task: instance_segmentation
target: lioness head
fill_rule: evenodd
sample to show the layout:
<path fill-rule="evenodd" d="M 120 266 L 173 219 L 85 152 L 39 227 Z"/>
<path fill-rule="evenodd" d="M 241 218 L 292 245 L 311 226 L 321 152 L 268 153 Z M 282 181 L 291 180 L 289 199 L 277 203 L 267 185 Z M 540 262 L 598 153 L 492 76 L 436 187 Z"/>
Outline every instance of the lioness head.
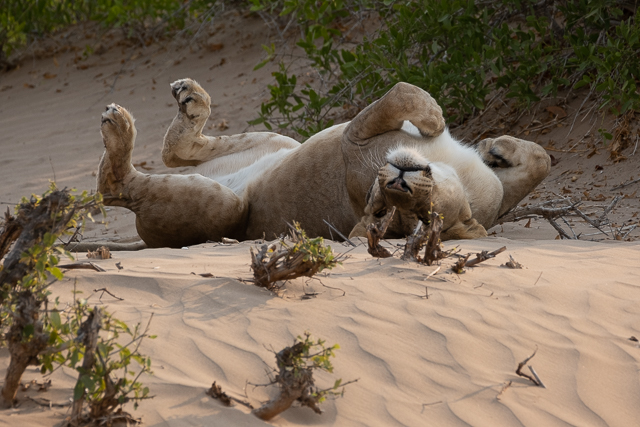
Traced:
<path fill-rule="evenodd" d="M 367 193 L 366 200 L 365 215 L 352 231 L 349 237 L 360 236 L 366 236 L 366 226 L 384 217 L 392 206 L 396 206 L 396 212 L 385 236 L 391 238 L 399 238 L 404 237 L 412 233 L 420 220 L 424 221 L 431 210 L 431 199 L 434 182 L 431 168 L 428 161 L 414 149 L 406 147 L 401 147 L 390 151 L 386 157 L 387 163 L 379 169 L 377 177 Z"/>

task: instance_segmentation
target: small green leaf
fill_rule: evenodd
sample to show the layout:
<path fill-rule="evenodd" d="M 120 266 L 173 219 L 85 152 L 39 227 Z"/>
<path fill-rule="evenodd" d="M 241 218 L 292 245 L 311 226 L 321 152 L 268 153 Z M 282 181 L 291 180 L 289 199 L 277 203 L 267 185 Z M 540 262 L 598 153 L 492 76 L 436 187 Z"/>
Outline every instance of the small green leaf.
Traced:
<path fill-rule="evenodd" d="M 61 327 L 61 320 L 60 315 L 58 311 L 52 311 L 49 316 L 50 321 L 54 329 L 59 330 Z"/>

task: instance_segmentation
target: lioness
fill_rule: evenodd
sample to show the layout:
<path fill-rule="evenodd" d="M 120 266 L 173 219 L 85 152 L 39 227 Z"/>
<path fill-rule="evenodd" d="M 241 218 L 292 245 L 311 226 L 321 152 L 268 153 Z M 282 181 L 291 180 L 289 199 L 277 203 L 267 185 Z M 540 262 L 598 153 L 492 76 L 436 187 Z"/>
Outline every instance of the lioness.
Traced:
<path fill-rule="evenodd" d="M 466 147 L 451 137 L 445 126 L 441 108 L 426 91 L 406 83 L 398 83 L 380 99 L 363 110 L 350 122 L 334 126 L 315 135 L 303 144 L 282 135 L 264 132 L 215 137 L 202 135 L 202 130 L 210 114 L 210 97 L 200 85 L 191 79 L 182 79 L 171 84 L 172 92 L 178 104 L 178 112 L 165 136 L 162 153 L 163 160 L 168 167 L 193 166 L 192 175 L 146 175 L 136 171 L 130 163 L 136 133 L 133 118 L 124 108 L 114 105 L 108 107 L 102 118 L 102 134 L 106 149 L 98 175 L 98 190 L 105 195 L 105 204 L 123 206 L 135 212 L 137 231 L 148 247 L 179 247 L 227 237 L 241 240 L 273 237 L 287 230 L 287 222 L 298 220 L 309 235 L 336 238 L 327 223 L 345 235 L 362 235 L 368 223 L 381 216 L 393 205 L 398 211 L 388 232 L 389 237 L 404 237 L 432 209 L 444 216 L 443 239 L 482 238 L 499 216 L 511 209 L 547 176 L 550 166 L 549 155 L 537 144 L 507 136 L 483 141 L 475 147 Z"/>

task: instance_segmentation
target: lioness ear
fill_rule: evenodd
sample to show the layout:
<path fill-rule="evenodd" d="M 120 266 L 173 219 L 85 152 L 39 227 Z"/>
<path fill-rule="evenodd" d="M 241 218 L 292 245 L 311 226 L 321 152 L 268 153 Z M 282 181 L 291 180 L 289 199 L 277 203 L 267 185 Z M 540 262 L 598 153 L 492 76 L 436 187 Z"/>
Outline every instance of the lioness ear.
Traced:
<path fill-rule="evenodd" d="M 355 226 L 350 233 L 349 236 L 350 239 L 356 237 L 365 237 L 366 239 L 367 235 L 366 228 L 364 224 L 364 216 L 361 221 L 355 225 Z"/>

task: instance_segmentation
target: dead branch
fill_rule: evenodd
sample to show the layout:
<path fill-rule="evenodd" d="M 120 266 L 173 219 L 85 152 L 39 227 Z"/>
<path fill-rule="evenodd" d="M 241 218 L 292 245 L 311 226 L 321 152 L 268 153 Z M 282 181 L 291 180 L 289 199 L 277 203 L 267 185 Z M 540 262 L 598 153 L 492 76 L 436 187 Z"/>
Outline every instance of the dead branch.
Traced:
<path fill-rule="evenodd" d="M 105 292 L 106 293 L 116 299 L 120 301 L 124 301 L 124 298 L 117 297 L 117 296 L 112 293 L 105 287 L 106 288 L 94 289 L 93 292 L 102 292 L 102 293 L 99 298 L 101 301 L 101 299 Z"/>
<path fill-rule="evenodd" d="M 508 268 L 515 269 L 521 269 L 523 268 L 522 264 L 521 264 L 515 260 L 512 256 L 513 255 L 509 255 L 510 260 L 505 263 L 504 266 Z"/>
<path fill-rule="evenodd" d="M 538 383 L 542 388 L 546 388 L 546 387 L 542 382 L 538 375 L 534 369 L 531 365 L 528 365 L 528 368 Z"/>
<path fill-rule="evenodd" d="M 101 246 L 94 251 L 88 251 L 87 256 L 87 258 L 98 259 L 109 259 L 111 258 L 111 254 L 109 248 L 105 246 Z"/>
<path fill-rule="evenodd" d="M 523 372 L 522 373 L 522 368 L 536 355 L 537 351 L 537 345 L 536 348 L 531 356 L 528 357 L 518 364 L 516 371 L 517 375 L 530 380 L 532 382 L 537 386 L 541 387 L 546 388 L 532 369 L 530 366 L 529 368 L 535 376 L 533 377 Z"/>
<path fill-rule="evenodd" d="M 310 367 L 294 369 L 295 365 L 294 359 L 302 357 L 304 345 L 301 341 L 290 347 L 286 347 L 276 354 L 276 358 L 279 371 L 275 378 L 274 382 L 280 386 L 279 394 L 273 399 L 253 411 L 254 415 L 263 420 L 269 420 L 290 407 L 298 399 L 304 406 L 308 406 L 318 414 L 322 412 L 318 406 L 317 397 L 313 396 L 313 392 L 314 378 Z"/>
<path fill-rule="evenodd" d="M 501 395 L 512 385 L 512 381 L 509 381 L 505 383 L 499 392 L 496 397 L 497 400 L 500 400 Z"/>
<path fill-rule="evenodd" d="M 611 189 L 613 191 L 621 189 L 636 183 L 640 182 L 640 178 L 633 180 L 622 184 L 615 187 Z"/>
<path fill-rule="evenodd" d="M 428 237 L 426 228 L 421 220 L 419 220 L 414 231 L 412 235 L 407 236 L 407 242 L 405 245 L 404 252 L 400 259 L 408 261 L 412 261 L 419 262 L 419 253 L 422 248 Z"/>
<path fill-rule="evenodd" d="M 375 257 L 382 258 L 392 257 L 391 253 L 385 248 L 380 245 L 380 240 L 383 239 L 385 233 L 392 220 L 396 210 L 394 205 L 389 212 L 382 218 L 379 224 L 373 223 L 367 226 L 366 231 L 367 231 L 368 253 Z"/>
<path fill-rule="evenodd" d="M 440 236 L 443 225 L 443 220 L 441 216 L 434 212 L 431 215 L 428 230 L 428 238 L 425 247 L 425 251 L 423 259 L 423 262 L 430 266 L 435 262 L 447 256 L 442 250 Z"/>
<path fill-rule="evenodd" d="M 471 254 L 467 254 L 466 256 L 461 256 L 458 260 L 451 268 L 452 271 L 457 274 L 462 274 L 465 272 L 464 268 L 467 261 Z"/>
<path fill-rule="evenodd" d="M 437 261 L 451 255 L 452 251 L 442 251 L 440 236 L 443 225 L 443 218 L 436 212 L 430 212 L 426 227 L 421 220 L 418 223 L 413 234 L 407 237 L 407 242 L 405 245 L 404 252 L 400 259 L 424 263 L 430 266 Z M 424 256 L 420 258 L 419 253 L 424 246 Z"/>
<path fill-rule="evenodd" d="M 96 264 L 92 262 L 78 262 L 80 263 L 62 264 L 58 265 L 59 268 L 70 269 L 87 269 L 94 270 L 100 272 L 105 272 L 106 270 L 97 264 Z"/>
<path fill-rule="evenodd" d="M 45 398 L 41 398 L 37 397 L 35 398 L 28 396 L 26 398 L 41 406 L 51 408 L 61 408 L 70 406 L 72 404 L 70 401 L 66 401 L 61 403 L 55 403 Z"/>
<path fill-rule="evenodd" d="M 96 360 L 96 353 L 99 336 L 99 332 L 102 326 L 103 311 L 96 306 L 79 328 L 77 340 L 81 342 L 85 347 L 84 356 L 82 367 L 82 373 L 79 375 L 78 382 L 82 382 L 82 377 L 91 371 L 94 367 Z M 84 387 L 80 398 L 74 400 L 71 415 L 71 425 L 79 425 L 81 420 L 85 398 Z M 107 390 L 105 394 L 108 394 L 110 387 L 108 380 L 106 385 Z M 105 381 L 110 379 L 109 375 L 105 375 Z"/>
<path fill-rule="evenodd" d="M 221 401 L 225 406 L 231 406 L 233 401 L 243 405 L 250 409 L 254 409 L 250 403 L 240 399 L 230 396 L 222 390 L 221 386 L 217 385 L 215 381 L 214 381 L 210 389 L 206 390 L 206 394 L 217 400 Z"/>
<path fill-rule="evenodd" d="M 438 266 L 435 270 L 427 275 L 424 280 L 426 280 L 425 281 L 431 277 L 433 277 L 441 268 L 441 266 Z"/>
<path fill-rule="evenodd" d="M 498 219 L 498 223 L 501 224 L 508 222 L 516 222 L 525 219 L 540 217 L 547 219 L 551 218 L 552 219 L 567 215 L 574 213 L 574 209 L 581 205 L 582 201 L 576 201 L 574 202 L 568 199 L 553 199 L 537 205 L 530 205 L 523 207 L 517 207 L 506 213 Z M 554 206 L 560 203 L 568 204 L 568 205 L 557 207 Z"/>
<path fill-rule="evenodd" d="M 465 262 L 465 267 L 472 267 L 480 263 L 492 258 L 506 250 L 506 246 L 504 246 L 492 252 L 482 251 L 476 254 L 476 258 Z"/>
<path fill-rule="evenodd" d="M 59 218 L 59 213 L 64 211 L 71 203 L 69 191 L 65 190 L 55 190 L 38 202 L 35 198 L 23 203 L 19 206 L 17 216 L 13 217 L 7 213 L 5 217 L 5 224 L 0 235 L 0 255 L 5 255 L 3 267 L 0 271 L 0 284 L 5 284 L 13 287 L 27 274 L 34 268 L 30 259 L 23 259 L 22 254 L 41 242 L 45 233 L 58 234 L 64 230 L 76 211 L 84 207 L 73 205 L 66 214 Z M 7 253 L 9 246 L 15 242 L 11 251 Z"/>
<path fill-rule="evenodd" d="M 5 406 L 13 406 L 22 375 L 28 366 L 38 364 L 37 355 L 48 346 L 49 334 L 43 331 L 43 325 L 40 319 L 40 311 L 43 300 L 39 298 L 30 290 L 25 290 L 17 294 L 15 311 L 12 313 L 13 323 L 6 334 L 5 338 L 11 357 L 9 366 L 6 373 L 4 386 L 2 390 L 2 396 Z M 29 339 L 25 339 L 24 331 L 30 330 L 34 331 Z"/>
<path fill-rule="evenodd" d="M 276 282 L 291 280 L 302 276 L 311 277 L 325 268 L 331 268 L 339 262 L 334 257 L 330 247 L 325 247 L 322 239 L 309 239 L 304 232 L 297 226 L 291 226 L 291 239 L 294 245 L 288 245 L 282 240 L 278 244 L 263 245 L 257 253 L 250 247 L 252 261 L 251 266 L 254 273 L 253 283 L 271 290 Z"/>
<path fill-rule="evenodd" d="M 232 404 L 231 398 L 224 392 L 222 390 L 220 386 L 214 381 L 212 384 L 211 388 L 206 391 L 206 394 L 210 396 L 215 399 L 219 400 L 223 405 L 227 406 L 231 406 Z"/>
<path fill-rule="evenodd" d="M 110 252 L 121 251 L 136 251 L 146 249 L 147 245 L 142 241 L 127 243 L 105 242 L 77 242 L 72 241 L 62 246 L 71 252 L 83 252 L 94 251 L 103 246 L 108 248 Z"/>
<path fill-rule="evenodd" d="M 330 229 L 334 231 L 350 245 L 353 247 L 356 247 L 356 245 L 329 222 L 323 219 L 323 221 Z"/>
<path fill-rule="evenodd" d="M 607 217 L 608 215 L 623 197 L 617 196 L 606 206 L 603 205 L 594 207 L 603 209 L 602 214 L 595 220 L 590 218 L 588 214 L 579 209 L 583 202 L 581 201 L 573 201 L 567 198 L 549 200 L 538 205 L 518 207 L 508 212 L 498 219 L 498 223 L 502 224 L 506 222 L 516 222 L 525 219 L 541 217 L 545 219 L 550 223 L 563 239 L 576 239 L 580 236 L 571 237 L 555 220 L 567 216 L 577 216 L 602 233 L 608 236 L 609 234 L 601 228 L 610 223 Z"/>

